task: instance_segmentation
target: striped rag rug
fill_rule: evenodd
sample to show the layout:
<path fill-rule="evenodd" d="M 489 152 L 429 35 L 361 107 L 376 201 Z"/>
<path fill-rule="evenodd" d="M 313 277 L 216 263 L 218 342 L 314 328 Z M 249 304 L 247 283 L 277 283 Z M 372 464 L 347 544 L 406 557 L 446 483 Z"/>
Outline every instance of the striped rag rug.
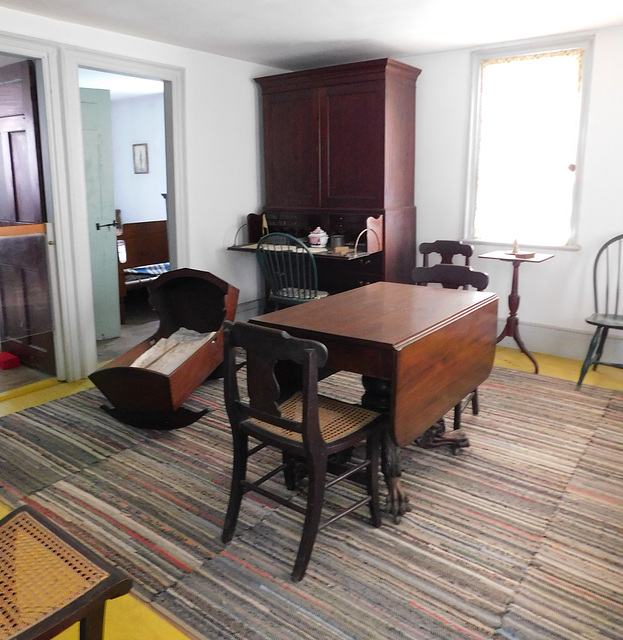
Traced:
<path fill-rule="evenodd" d="M 209 413 L 190 427 L 168 432 L 140 430 L 120 424 L 100 409 L 103 398 L 96 388 L 0 418 L 0 498 L 12 505 L 29 502 L 133 577 L 134 592 L 184 628 L 190 637 L 209 639 L 291 640 L 296 639 L 478 639 L 574 640 L 623 638 L 623 396 L 619 393 L 532 374 L 496 368 L 480 390 L 480 415 L 464 414 L 464 426 L 472 446 L 455 456 L 446 449 L 423 450 L 413 446 L 403 448 L 403 480 L 413 507 L 397 526 L 388 516 L 379 530 L 372 527 L 364 509 L 319 533 L 307 576 L 297 585 L 289 580 L 303 522 L 300 515 L 256 497 L 244 498 L 235 539 L 225 547 L 220 540 L 229 487 L 231 440 L 219 379 L 199 387 L 187 404 L 190 409 L 208 407 Z M 358 376 L 341 373 L 323 382 L 323 393 L 356 402 L 362 393 Z M 326 512 L 352 499 L 358 490 L 345 485 L 328 491 Z M 260 476 L 278 455 L 265 449 L 252 462 L 250 472 Z M 288 492 L 280 475 L 269 482 L 285 496 L 304 505 L 305 487 L 298 493 Z"/>

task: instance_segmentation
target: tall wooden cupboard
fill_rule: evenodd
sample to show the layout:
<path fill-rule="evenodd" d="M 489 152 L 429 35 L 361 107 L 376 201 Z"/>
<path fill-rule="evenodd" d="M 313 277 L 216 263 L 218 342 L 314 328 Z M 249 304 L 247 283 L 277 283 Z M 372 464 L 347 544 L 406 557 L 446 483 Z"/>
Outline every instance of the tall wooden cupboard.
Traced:
<path fill-rule="evenodd" d="M 364 228 L 373 227 L 383 250 L 355 260 L 317 259 L 321 287 L 335 292 L 379 280 L 409 282 L 415 256 L 414 160 L 415 146 L 415 86 L 420 70 L 389 59 L 375 60 L 257 78 L 262 91 L 265 183 L 265 213 L 271 230 L 285 230 L 300 237 L 320 225 L 331 235 L 342 233 L 351 244 Z M 377 237 L 368 238 L 362 237 L 364 252 L 366 239 L 374 249 Z"/>

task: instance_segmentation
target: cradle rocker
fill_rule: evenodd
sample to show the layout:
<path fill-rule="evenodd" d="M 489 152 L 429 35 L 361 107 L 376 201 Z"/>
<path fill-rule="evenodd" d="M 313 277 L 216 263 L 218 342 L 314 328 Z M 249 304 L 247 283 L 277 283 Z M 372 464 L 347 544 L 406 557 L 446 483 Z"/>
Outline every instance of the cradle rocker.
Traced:
<path fill-rule="evenodd" d="M 103 409 L 120 421 L 138 428 L 173 429 L 189 425 L 205 414 L 207 410 L 197 412 L 181 406 L 195 389 L 211 374 L 216 376 L 223 359 L 223 321 L 234 320 L 239 290 L 210 273 L 186 268 L 163 274 L 149 286 L 149 301 L 159 316 L 160 324 L 156 333 L 119 357 L 92 373 L 89 378 L 113 406 L 102 405 Z"/>

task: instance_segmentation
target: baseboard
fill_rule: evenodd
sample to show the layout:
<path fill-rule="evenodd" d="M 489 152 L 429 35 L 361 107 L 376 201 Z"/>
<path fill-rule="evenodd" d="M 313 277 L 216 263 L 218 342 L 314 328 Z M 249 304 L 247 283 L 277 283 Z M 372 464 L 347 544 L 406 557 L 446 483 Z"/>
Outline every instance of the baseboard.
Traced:
<path fill-rule="evenodd" d="M 264 299 L 258 299 L 241 303 L 238 304 L 236 314 L 236 321 L 244 322 L 252 318 L 262 314 L 264 303 Z"/>
<path fill-rule="evenodd" d="M 519 327 L 519 333 L 526 347 L 530 352 L 551 354 L 555 356 L 580 360 L 584 360 L 594 331 L 587 325 L 587 331 L 565 329 L 520 322 Z M 623 362 L 623 337 L 620 332 L 611 332 L 606 342 L 602 359 L 614 362 Z M 507 347 L 518 347 L 513 338 L 506 338 L 498 344 Z M 505 320 L 499 319 L 498 328 L 500 333 L 505 325 Z"/>

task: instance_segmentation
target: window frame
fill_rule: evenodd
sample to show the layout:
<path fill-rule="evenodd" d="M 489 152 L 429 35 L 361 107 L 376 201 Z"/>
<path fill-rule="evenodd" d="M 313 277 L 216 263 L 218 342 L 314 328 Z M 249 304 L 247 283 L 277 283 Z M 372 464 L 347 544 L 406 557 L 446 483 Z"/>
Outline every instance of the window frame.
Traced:
<path fill-rule="evenodd" d="M 568 49 L 583 49 L 581 92 L 581 106 L 575 168 L 575 180 L 573 189 L 569 239 L 565 245 L 521 244 L 530 248 L 549 249 L 576 250 L 580 248 L 578 242 L 579 216 L 579 206 L 581 198 L 582 181 L 585 152 L 594 41 L 594 33 L 578 34 L 570 38 L 541 39 L 512 43 L 504 46 L 494 45 L 473 50 L 471 55 L 470 106 L 470 116 L 464 222 L 464 238 L 474 244 L 498 245 L 504 247 L 512 245 L 507 242 L 486 239 L 474 238 L 474 230 L 477 177 L 479 155 L 480 123 L 481 65 L 483 61 L 553 52 Z"/>

